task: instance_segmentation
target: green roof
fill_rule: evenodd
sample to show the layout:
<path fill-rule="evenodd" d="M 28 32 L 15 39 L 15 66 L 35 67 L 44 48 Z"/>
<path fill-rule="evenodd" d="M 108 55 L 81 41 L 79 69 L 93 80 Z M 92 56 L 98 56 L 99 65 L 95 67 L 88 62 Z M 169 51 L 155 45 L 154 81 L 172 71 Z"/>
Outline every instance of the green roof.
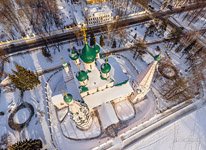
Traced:
<path fill-rule="evenodd" d="M 84 81 L 89 78 L 88 77 L 88 76 L 86 72 L 84 71 L 79 71 L 76 76 L 76 77 L 78 80 L 79 81 Z"/>
<path fill-rule="evenodd" d="M 72 95 L 70 94 L 65 94 L 67 95 L 63 95 L 65 96 L 63 97 L 65 102 L 68 103 L 70 103 L 73 99 Z"/>
<path fill-rule="evenodd" d="M 102 73 L 106 73 L 110 72 L 111 68 L 111 65 L 109 63 L 105 63 L 101 65 L 101 71 Z"/>
<path fill-rule="evenodd" d="M 87 92 L 88 90 L 89 89 L 85 86 L 81 86 L 79 87 L 80 89 L 80 93 Z"/>
<path fill-rule="evenodd" d="M 68 65 L 65 61 L 62 65 L 65 69 Z"/>
<path fill-rule="evenodd" d="M 95 44 L 94 47 L 94 51 L 95 49 L 96 54 L 100 52 L 100 48 L 99 45 Z"/>
<path fill-rule="evenodd" d="M 155 61 L 160 61 L 161 59 L 161 57 L 159 53 L 158 55 L 154 56 Z"/>
<path fill-rule="evenodd" d="M 78 53 L 74 50 L 72 50 L 69 56 L 72 60 L 74 60 L 78 59 L 79 55 L 78 57 Z"/>
<path fill-rule="evenodd" d="M 82 50 L 80 57 L 81 58 L 83 62 L 87 63 L 91 63 L 95 61 L 96 55 L 96 51 L 92 48 L 86 43 L 83 49 Z"/>

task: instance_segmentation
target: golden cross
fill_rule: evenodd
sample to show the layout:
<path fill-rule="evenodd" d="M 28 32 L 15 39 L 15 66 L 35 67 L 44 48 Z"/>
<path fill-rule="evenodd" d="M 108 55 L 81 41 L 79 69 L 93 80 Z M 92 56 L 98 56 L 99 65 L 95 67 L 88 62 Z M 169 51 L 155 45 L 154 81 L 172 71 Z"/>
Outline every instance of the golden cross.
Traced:
<path fill-rule="evenodd" d="M 83 33 L 84 40 L 85 44 L 87 43 L 87 39 L 86 35 L 87 37 L 86 32 L 87 29 L 84 25 L 81 29 L 81 30 Z"/>

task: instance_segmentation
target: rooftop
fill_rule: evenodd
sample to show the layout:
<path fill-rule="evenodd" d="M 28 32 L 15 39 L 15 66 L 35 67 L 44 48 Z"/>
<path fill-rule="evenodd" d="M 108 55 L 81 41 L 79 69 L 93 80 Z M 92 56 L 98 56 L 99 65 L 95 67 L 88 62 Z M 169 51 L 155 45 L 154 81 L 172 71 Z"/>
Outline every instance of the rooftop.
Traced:
<path fill-rule="evenodd" d="M 88 5 L 88 7 L 84 10 L 86 10 L 88 14 L 103 13 L 107 12 L 108 13 L 112 13 L 112 10 L 106 5 L 101 6 L 97 4 L 93 5 Z"/>

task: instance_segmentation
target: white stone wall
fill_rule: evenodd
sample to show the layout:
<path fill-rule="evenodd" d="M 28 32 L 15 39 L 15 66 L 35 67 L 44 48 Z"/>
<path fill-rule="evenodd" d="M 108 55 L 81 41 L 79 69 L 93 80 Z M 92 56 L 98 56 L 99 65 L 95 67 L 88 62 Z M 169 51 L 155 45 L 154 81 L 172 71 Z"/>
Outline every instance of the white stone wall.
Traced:
<path fill-rule="evenodd" d="M 85 70 L 93 70 L 95 66 L 95 62 L 91 62 L 93 63 L 84 63 L 84 66 Z"/>

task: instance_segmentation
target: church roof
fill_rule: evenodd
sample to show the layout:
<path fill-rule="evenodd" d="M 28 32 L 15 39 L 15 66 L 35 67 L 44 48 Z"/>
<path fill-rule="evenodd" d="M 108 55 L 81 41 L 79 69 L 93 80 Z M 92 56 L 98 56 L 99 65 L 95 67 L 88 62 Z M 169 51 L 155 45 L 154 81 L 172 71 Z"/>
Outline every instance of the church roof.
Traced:
<path fill-rule="evenodd" d="M 155 61 L 160 61 L 161 59 L 161 57 L 159 53 L 158 55 L 154 56 Z"/>
<path fill-rule="evenodd" d="M 95 61 L 96 55 L 96 51 L 92 48 L 86 43 L 83 49 L 82 50 L 81 55 L 80 53 L 80 58 L 81 58 L 83 62 L 87 63 L 91 63 Z"/>
<path fill-rule="evenodd" d="M 72 50 L 69 56 L 72 60 L 74 60 L 78 59 L 79 55 L 78 57 L 78 53 L 74 50 Z"/>
<path fill-rule="evenodd" d="M 101 71 L 102 73 L 106 73 L 110 72 L 111 68 L 110 64 L 109 63 L 105 63 L 101 65 Z"/>
<path fill-rule="evenodd" d="M 73 99 L 72 95 L 70 94 L 65 94 L 63 98 L 64 98 L 64 100 L 66 103 L 70 103 Z"/>
<path fill-rule="evenodd" d="M 68 67 L 68 65 L 65 61 L 62 65 L 64 68 Z"/>
<path fill-rule="evenodd" d="M 94 47 L 95 52 L 98 53 L 100 52 L 100 49 L 99 45 L 95 44 Z"/>
<path fill-rule="evenodd" d="M 88 77 L 88 76 L 86 72 L 84 71 L 79 71 L 76 76 L 76 77 L 78 80 L 79 81 L 84 81 L 89 78 Z"/>
<path fill-rule="evenodd" d="M 137 81 L 141 87 L 142 86 L 149 88 L 152 82 L 153 77 L 156 69 L 156 67 L 158 63 L 157 61 L 153 61 L 147 68 L 146 70 L 142 72 L 138 75 Z"/>

